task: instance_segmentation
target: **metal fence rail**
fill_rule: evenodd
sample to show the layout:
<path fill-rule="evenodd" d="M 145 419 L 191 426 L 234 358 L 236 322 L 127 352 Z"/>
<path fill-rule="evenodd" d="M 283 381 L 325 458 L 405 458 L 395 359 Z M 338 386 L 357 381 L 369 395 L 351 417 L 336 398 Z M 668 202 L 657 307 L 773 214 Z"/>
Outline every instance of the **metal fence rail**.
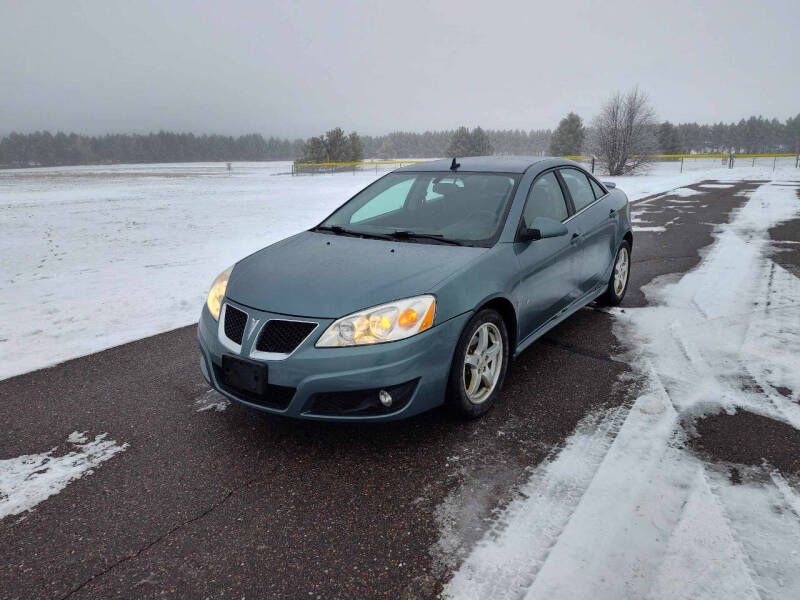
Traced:
<path fill-rule="evenodd" d="M 762 159 L 772 159 L 773 171 L 776 167 L 779 159 L 794 159 L 794 168 L 800 168 L 800 153 L 761 153 L 755 154 L 747 153 L 737 154 L 712 153 L 708 154 L 658 154 L 646 155 L 649 160 L 655 162 L 673 162 L 679 165 L 682 173 L 686 161 L 711 160 L 716 159 L 722 161 L 720 166 L 726 166 L 730 168 L 738 167 L 737 162 L 748 160 L 753 168 Z M 391 170 L 407 165 L 426 162 L 433 159 L 396 159 L 347 162 L 295 162 L 292 166 L 292 175 L 307 174 L 311 175 L 327 173 L 331 174 L 347 172 L 354 173 L 374 169 L 376 173 L 381 170 Z M 577 162 L 586 163 L 591 172 L 595 171 L 599 158 L 591 155 L 576 155 L 560 157 Z"/>
<path fill-rule="evenodd" d="M 330 173 L 371 170 L 373 166 L 377 174 L 379 167 L 385 167 L 398 168 L 406 165 L 426 162 L 430 159 L 396 159 L 394 160 L 379 160 L 347 162 L 320 162 L 316 163 L 306 162 L 295 162 L 292 166 L 292 175 L 309 174 Z"/>

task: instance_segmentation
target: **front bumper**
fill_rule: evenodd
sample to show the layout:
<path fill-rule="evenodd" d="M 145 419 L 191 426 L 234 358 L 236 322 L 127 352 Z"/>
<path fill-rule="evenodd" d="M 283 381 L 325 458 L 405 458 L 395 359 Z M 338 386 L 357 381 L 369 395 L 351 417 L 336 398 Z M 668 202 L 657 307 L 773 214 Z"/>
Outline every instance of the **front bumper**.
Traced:
<path fill-rule="evenodd" d="M 288 404 L 283 408 L 276 408 L 252 401 L 221 383 L 220 374 L 223 354 L 235 354 L 219 340 L 218 325 L 204 306 L 198 326 L 198 337 L 201 353 L 201 371 L 211 386 L 227 397 L 257 410 L 299 418 L 332 421 L 389 421 L 408 417 L 430 409 L 443 403 L 454 350 L 460 334 L 471 314 L 465 313 L 405 340 L 368 346 L 337 348 L 316 348 L 314 344 L 334 319 L 312 319 L 320 325 L 289 357 L 279 360 L 262 360 L 268 367 L 269 384 L 287 394 Z M 416 382 L 409 400 L 398 410 L 382 414 L 322 414 L 314 411 L 315 398 L 386 388 L 408 384 Z M 228 304 L 248 312 L 250 318 L 265 320 L 295 317 L 260 311 L 226 300 Z M 245 340 L 239 353 L 247 358 L 252 343 Z"/>

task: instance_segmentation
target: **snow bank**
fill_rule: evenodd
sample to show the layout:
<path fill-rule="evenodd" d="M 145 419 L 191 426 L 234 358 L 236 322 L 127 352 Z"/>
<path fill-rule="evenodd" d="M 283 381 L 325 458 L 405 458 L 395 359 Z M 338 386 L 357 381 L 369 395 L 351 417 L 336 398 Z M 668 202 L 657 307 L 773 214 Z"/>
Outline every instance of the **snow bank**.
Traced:
<path fill-rule="evenodd" d="M 541 466 L 444 588 L 446 598 L 600 598 L 702 599 L 723 598 L 800 598 L 800 494 L 777 474 L 734 486 L 723 473 L 684 450 L 681 422 L 709 411 L 745 408 L 800 428 L 800 370 L 796 359 L 800 354 L 800 280 L 773 263 L 766 254 L 769 227 L 800 212 L 794 188 L 769 184 L 761 186 L 727 226 L 721 227 L 699 266 L 676 281 L 672 276 L 645 287 L 650 306 L 616 311 L 616 334 L 634 349 L 632 358 L 648 384 L 629 410 L 616 408 L 604 419 L 623 420 L 614 438 L 577 431 L 557 455 Z M 776 387 L 793 389 L 793 399 L 776 392 Z"/>
<path fill-rule="evenodd" d="M 43 453 L 19 456 L 15 458 L 0 460 L 0 519 L 28 511 L 49 497 L 59 493 L 71 482 L 87 474 L 91 474 L 96 467 L 127 448 L 128 444 L 118 444 L 113 440 L 106 440 L 106 434 L 98 435 L 91 441 L 85 436 L 85 432 L 72 432 L 66 442 L 75 448 L 64 455 L 54 456 L 57 447 Z"/>

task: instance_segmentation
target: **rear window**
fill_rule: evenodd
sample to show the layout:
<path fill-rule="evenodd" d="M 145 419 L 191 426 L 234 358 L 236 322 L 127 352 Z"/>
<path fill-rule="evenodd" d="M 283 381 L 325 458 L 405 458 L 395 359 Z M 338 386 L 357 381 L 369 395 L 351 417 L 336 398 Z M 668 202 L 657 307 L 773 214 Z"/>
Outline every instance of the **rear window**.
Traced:
<path fill-rule="evenodd" d="M 596 198 L 599 199 L 607 193 L 593 178 L 589 178 L 590 183 L 594 192 Z"/>
<path fill-rule="evenodd" d="M 588 179 L 582 172 L 575 169 L 562 169 L 561 174 L 571 195 L 576 213 L 595 201 L 595 195 L 589 183 Z"/>

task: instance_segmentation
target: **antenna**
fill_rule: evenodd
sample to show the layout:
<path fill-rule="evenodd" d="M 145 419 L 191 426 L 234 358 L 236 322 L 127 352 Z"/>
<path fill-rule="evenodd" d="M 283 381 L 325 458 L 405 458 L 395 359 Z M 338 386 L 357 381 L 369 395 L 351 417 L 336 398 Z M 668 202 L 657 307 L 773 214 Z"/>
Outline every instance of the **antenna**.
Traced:
<path fill-rule="evenodd" d="M 455 171 L 456 170 L 461 166 L 460 163 L 457 162 L 456 157 L 453 157 L 450 169 L 451 170 Z"/>

